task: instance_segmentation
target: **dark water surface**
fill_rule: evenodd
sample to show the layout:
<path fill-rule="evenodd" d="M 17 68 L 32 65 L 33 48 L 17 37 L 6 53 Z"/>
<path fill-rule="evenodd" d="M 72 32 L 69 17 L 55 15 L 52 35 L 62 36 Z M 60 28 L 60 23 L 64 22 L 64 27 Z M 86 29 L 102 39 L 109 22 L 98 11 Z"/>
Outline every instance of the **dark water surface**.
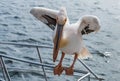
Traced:
<path fill-rule="evenodd" d="M 119 81 L 120 79 L 120 35 L 120 1 L 118 0 L 66 0 L 17 0 L 1 0 L 0 3 L 0 42 L 11 42 L 32 44 L 45 45 L 52 46 L 52 31 L 45 25 L 33 17 L 29 12 L 32 7 L 45 7 L 54 9 L 58 9 L 62 6 L 65 6 L 67 9 L 68 15 L 70 19 L 71 23 L 75 22 L 82 16 L 88 14 L 95 15 L 99 17 L 101 21 L 101 30 L 96 34 L 91 34 L 83 37 L 85 42 L 85 43 L 92 54 L 93 58 L 88 60 L 84 60 L 87 64 L 87 65 L 93 69 L 95 73 L 104 78 L 105 78 L 105 81 Z M 0 45 L 0 54 L 3 54 L 34 61 L 39 61 L 37 57 L 36 50 L 33 48 L 24 47 L 16 46 Z M 21 77 L 24 75 L 26 81 L 43 81 L 43 78 L 44 79 L 42 74 L 38 72 L 27 73 L 23 72 L 11 71 L 10 73 L 12 80 L 13 81 L 22 81 Z M 40 67 L 28 64 L 15 61 L 11 61 L 8 59 L 6 59 L 6 63 L 8 67 L 15 67 L 31 69 L 36 69 L 36 71 L 41 70 Z M 66 81 L 73 81 L 77 80 L 78 77 L 66 76 L 63 75 L 59 77 L 55 76 L 51 73 L 47 73 L 47 74 L 49 81 L 61 81 L 59 80 Z M 52 49 L 41 49 L 42 57 L 44 62 L 49 64 L 53 64 L 52 59 Z M 72 58 L 68 55 L 64 61 L 64 65 L 68 65 L 70 60 L 72 63 Z M 82 68 L 82 64 L 81 66 L 77 61 L 75 68 L 79 68 L 78 69 Z M 0 76 L 2 79 L 2 75 L 0 72 Z"/>

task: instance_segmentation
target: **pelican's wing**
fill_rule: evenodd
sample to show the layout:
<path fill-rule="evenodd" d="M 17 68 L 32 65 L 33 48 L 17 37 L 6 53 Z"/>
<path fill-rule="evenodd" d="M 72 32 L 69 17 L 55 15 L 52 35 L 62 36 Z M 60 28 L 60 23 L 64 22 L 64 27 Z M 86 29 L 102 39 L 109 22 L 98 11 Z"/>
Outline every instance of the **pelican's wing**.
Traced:
<path fill-rule="evenodd" d="M 34 16 L 39 20 L 48 26 L 53 30 L 55 29 L 56 24 L 56 20 L 58 11 L 56 10 L 49 9 L 41 7 L 35 7 L 31 9 L 30 13 Z"/>
<path fill-rule="evenodd" d="M 82 35 L 88 34 L 94 32 L 96 30 L 92 30 L 88 29 L 90 27 L 87 26 L 81 31 Z"/>
<path fill-rule="evenodd" d="M 100 22 L 98 18 L 98 17 L 91 15 L 87 15 L 83 16 L 81 20 L 77 21 L 80 22 L 79 25 L 80 23 L 79 28 L 79 33 L 80 31 L 82 35 L 88 34 L 93 32 L 97 32 L 100 28 Z"/>

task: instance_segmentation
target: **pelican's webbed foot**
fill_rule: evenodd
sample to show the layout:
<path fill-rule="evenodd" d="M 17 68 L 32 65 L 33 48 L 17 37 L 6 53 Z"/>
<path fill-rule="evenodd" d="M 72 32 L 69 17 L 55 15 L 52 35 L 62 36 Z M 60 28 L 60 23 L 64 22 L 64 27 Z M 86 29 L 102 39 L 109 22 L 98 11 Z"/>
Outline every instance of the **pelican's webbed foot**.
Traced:
<path fill-rule="evenodd" d="M 64 69 L 61 64 L 58 64 L 54 69 L 54 75 L 59 75 L 60 76 Z"/>
<path fill-rule="evenodd" d="M 66 68 L 65 71 L 66 75 L 73 75 L 74 72 L 73 67 L 68 67 L 70 68 Z"/>

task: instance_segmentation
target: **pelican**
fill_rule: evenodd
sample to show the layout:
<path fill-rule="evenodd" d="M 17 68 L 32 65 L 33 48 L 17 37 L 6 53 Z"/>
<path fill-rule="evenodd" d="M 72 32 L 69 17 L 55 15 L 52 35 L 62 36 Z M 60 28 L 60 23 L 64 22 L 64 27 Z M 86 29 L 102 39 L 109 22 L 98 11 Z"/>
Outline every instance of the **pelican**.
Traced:
<path fill-rule="evenodd" d="M 53 52 L 53 61 L 55 62 L 57 58 L 59 50 L 61 50 L 62 53 L 61 58 L 57 66 L 55 66 L 54 71 L 54 75 L 61 75 L 64 69 L 67 76 L 68 75 L 73 75 L 74 71 L 74 65 L 78 57 L 83 58 L 87 58 L 92 56 L 86 47 L 83 41 L 82 35 L 84 35 L 88 34 L 92 32 L 97 32 L 100 28 L 100 23 L 98 17 L 91 15 L 86 15 L 81 17 L 76 23 L 70 24 L 69 21 L 69 17 L 68 19 L 66 8 L 62 7 L 61 6 L 60 10 L 54 10 L 46 8 L 40 7 L 35 7 L 31 9 L 30 13 L 34 16 L 39 20 L 45 24 L 54 31 L 53 36 L 53 41 L 54 45 Z M 65 54 L 74 55 L 74 59 L 72 65 L 66 68 L 62 66 L 62 62 L 65 55 Z"/>

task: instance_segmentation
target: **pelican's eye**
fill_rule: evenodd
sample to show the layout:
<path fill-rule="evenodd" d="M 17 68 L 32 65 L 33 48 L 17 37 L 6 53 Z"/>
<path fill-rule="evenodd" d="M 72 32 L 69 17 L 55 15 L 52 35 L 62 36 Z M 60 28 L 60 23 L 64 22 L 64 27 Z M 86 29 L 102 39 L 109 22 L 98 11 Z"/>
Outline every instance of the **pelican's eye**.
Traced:
<path fill-rule="evenodd" d="M 66 23 L 67 19 L 67 17 L 65 20 Z"/>
<path fill-rule="evenodd" d="M 66 23 L 67 19 L 66 17 L 64 20 L 64 25 Z"/>

